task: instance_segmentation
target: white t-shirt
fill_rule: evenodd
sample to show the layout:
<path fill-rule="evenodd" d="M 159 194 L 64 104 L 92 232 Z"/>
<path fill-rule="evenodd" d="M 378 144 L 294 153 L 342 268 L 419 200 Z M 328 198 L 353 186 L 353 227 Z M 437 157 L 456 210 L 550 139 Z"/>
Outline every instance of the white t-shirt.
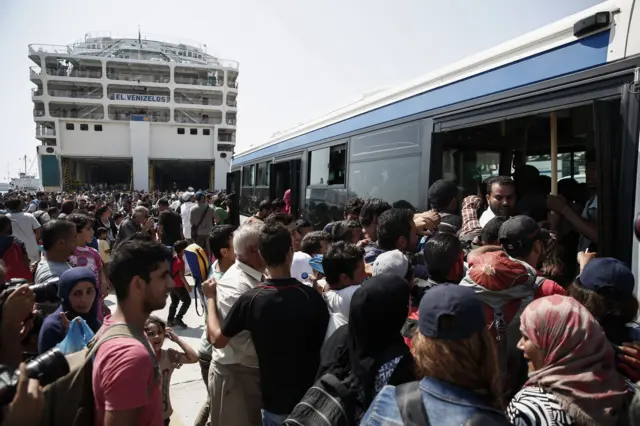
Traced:
<path fill-rule="evenodd" d="M 182 204 L 180 214 L 181 214 L 183 229 L 183 234 L 185 239 L 191 239 L 191 231 L 190 212 L 192 207 L 197 204 L 190 202 L 186 202 Z"/>
<path fill-rule="evenodd" d="M 491 209 L 487 208 L 483 213 L 480 218 L 479 221 L 480 226 L 484 228 L 489 221 L 495 217 L 495 215 Z"/>
<path fill-rule="evenodd" d="M 341 313 L 344 317 L 349 318 L 350 306 L 353 295 L 360 287 L 362 285 L 354 285 L 338 290 L 330 290 L 323 294 L 329 308 L 332 313 Z"/>
<path fill-rule="evenodd" d="M 34 230 L 39 229 L 41 226 L 37 219 L 30 213 L 18 212 L 20 213 L 8 213 L 7 216 L 11 218 L 13 235 L 24 242 L 30 261 L 40 261 L 40 251 L 35 237 Z"/>

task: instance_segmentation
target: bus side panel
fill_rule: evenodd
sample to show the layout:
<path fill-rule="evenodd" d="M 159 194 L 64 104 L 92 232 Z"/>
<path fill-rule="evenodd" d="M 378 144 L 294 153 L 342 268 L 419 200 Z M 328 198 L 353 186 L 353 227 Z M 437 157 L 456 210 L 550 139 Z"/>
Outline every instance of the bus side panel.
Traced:
<path fill-rule="evenodd" d="M 631 8 L 631 13 L 627 36 L 626 45 L 625 57 L 628 57 L 640 54 L 640 1 L 636 0 L 626 0 L 634 4 Z"/>

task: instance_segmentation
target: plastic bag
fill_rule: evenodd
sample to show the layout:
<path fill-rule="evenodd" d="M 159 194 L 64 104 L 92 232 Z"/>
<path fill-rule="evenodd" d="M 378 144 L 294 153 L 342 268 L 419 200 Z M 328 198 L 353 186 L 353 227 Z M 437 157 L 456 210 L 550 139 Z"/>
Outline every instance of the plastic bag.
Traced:
<path fill-rule="evenodd" d="M 63 354 L 68 355 L 80 351 L 87 346 L 87 344 L 94 338 L 94 333 L 91 329 L 81 317 L 75 317 L 70 323 L 67 334 L 63 341 L 58 344 L 57 347 Z"/>

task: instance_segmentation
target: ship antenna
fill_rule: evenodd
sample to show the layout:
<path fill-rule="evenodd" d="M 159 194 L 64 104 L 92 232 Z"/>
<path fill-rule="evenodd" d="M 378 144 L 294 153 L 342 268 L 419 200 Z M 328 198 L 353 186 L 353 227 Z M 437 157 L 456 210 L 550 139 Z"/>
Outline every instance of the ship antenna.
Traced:
<path fill-rule="evenodd" d="M 140 47 L 142 46 L 141 38 L 140 25 L 138 25 L 138 36 Z"/>

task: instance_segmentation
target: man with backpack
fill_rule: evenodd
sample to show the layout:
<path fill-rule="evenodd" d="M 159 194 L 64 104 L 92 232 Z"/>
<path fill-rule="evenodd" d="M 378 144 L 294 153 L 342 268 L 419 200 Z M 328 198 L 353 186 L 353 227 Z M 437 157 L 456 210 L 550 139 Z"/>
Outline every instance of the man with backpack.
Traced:
<path fill-rule="evenodd" d="M 144 323 L 152 311 L 163 308 L 173 284 L 164 246 L 156 243 L 142 240 L 130 240 L 122 243 L 111 262 L 109 277 L 114 286 L 118 303 L 115 313 L 106 317 L 101 328 L 86 349 L 68 356 L 70 373 L 54 382 L 45 388 L 46 409 L 43 424 L 77 426 L 101 425 L 108 426 L 160 426 L 164 425 L 161 392 L 161 379 L 156 358 L 144 333 Z"/>
<path fill-rule="evenodd" d="M 501 225 L 498 235 L 499 240 L 502 247 L 509 256 L 518 262 L 524 264 L 535 271 L 536 276 L 540 275 L 537 270 L 544 258 L 545 252 L 545 241 L 551 238 L 549 234 L 546 230 L 541 229 L 537 222 L 529 216 L 519 215 L 510 218 Z M 536 293 L 536 298 L 556 294 L 565 295 L 564 288 L 554 281 L 549 279 L 542 279 Z"/>
<path fill-rule="evenodd" d="M 169 267 L 163 246 L 157 243 L 142 241 L 127 241 L 122 243 L 111 262 L 109 278 L 115 288 L 118 303 L 115 313 L 105 318 L 101 329 L 97 334 L 97 344 L 101 345 L 96 352 L 92 374 L 92 388 L 94 397 L 96 420 L 95 424 L 109 426 L 161 426 L 163 422 L 163 412 L 160 391 L 161 380 L 157 368 L 157 363 L 148 342 L 143 334 L 144 324 L 152 311 L 164 308 L 167 296 L 173 286 Z M 103 333 L 108 333 L 112 326 L 123 326 L 127 334 L 107 340 Z"/>
<path fill-rule="evenodd" d="M 470 287 L 474 290 L 484 304 L 486 323 L 497 342 L 499 360 L 505 388 L 509 392 L 517 392 L 526 380 L 526 365 L 521 353 L 516 346 L 520 338 L 519 325 L 520 315 L 528 303 L 537 298 L 557 294 L 564 294 L 564 289 L 553 281 L 540 276 L 534 266 L 542 260 L 544 253 L 543 240 L 549 237 L 547 232 L 541 229 L 535 220 L 526 216 L 515 216 L 504 222 L 500 228 L 499 239 L 504 250 L 491 251 L 477 255 L 469 255 L 469 270 L 460 285 Z"/>

